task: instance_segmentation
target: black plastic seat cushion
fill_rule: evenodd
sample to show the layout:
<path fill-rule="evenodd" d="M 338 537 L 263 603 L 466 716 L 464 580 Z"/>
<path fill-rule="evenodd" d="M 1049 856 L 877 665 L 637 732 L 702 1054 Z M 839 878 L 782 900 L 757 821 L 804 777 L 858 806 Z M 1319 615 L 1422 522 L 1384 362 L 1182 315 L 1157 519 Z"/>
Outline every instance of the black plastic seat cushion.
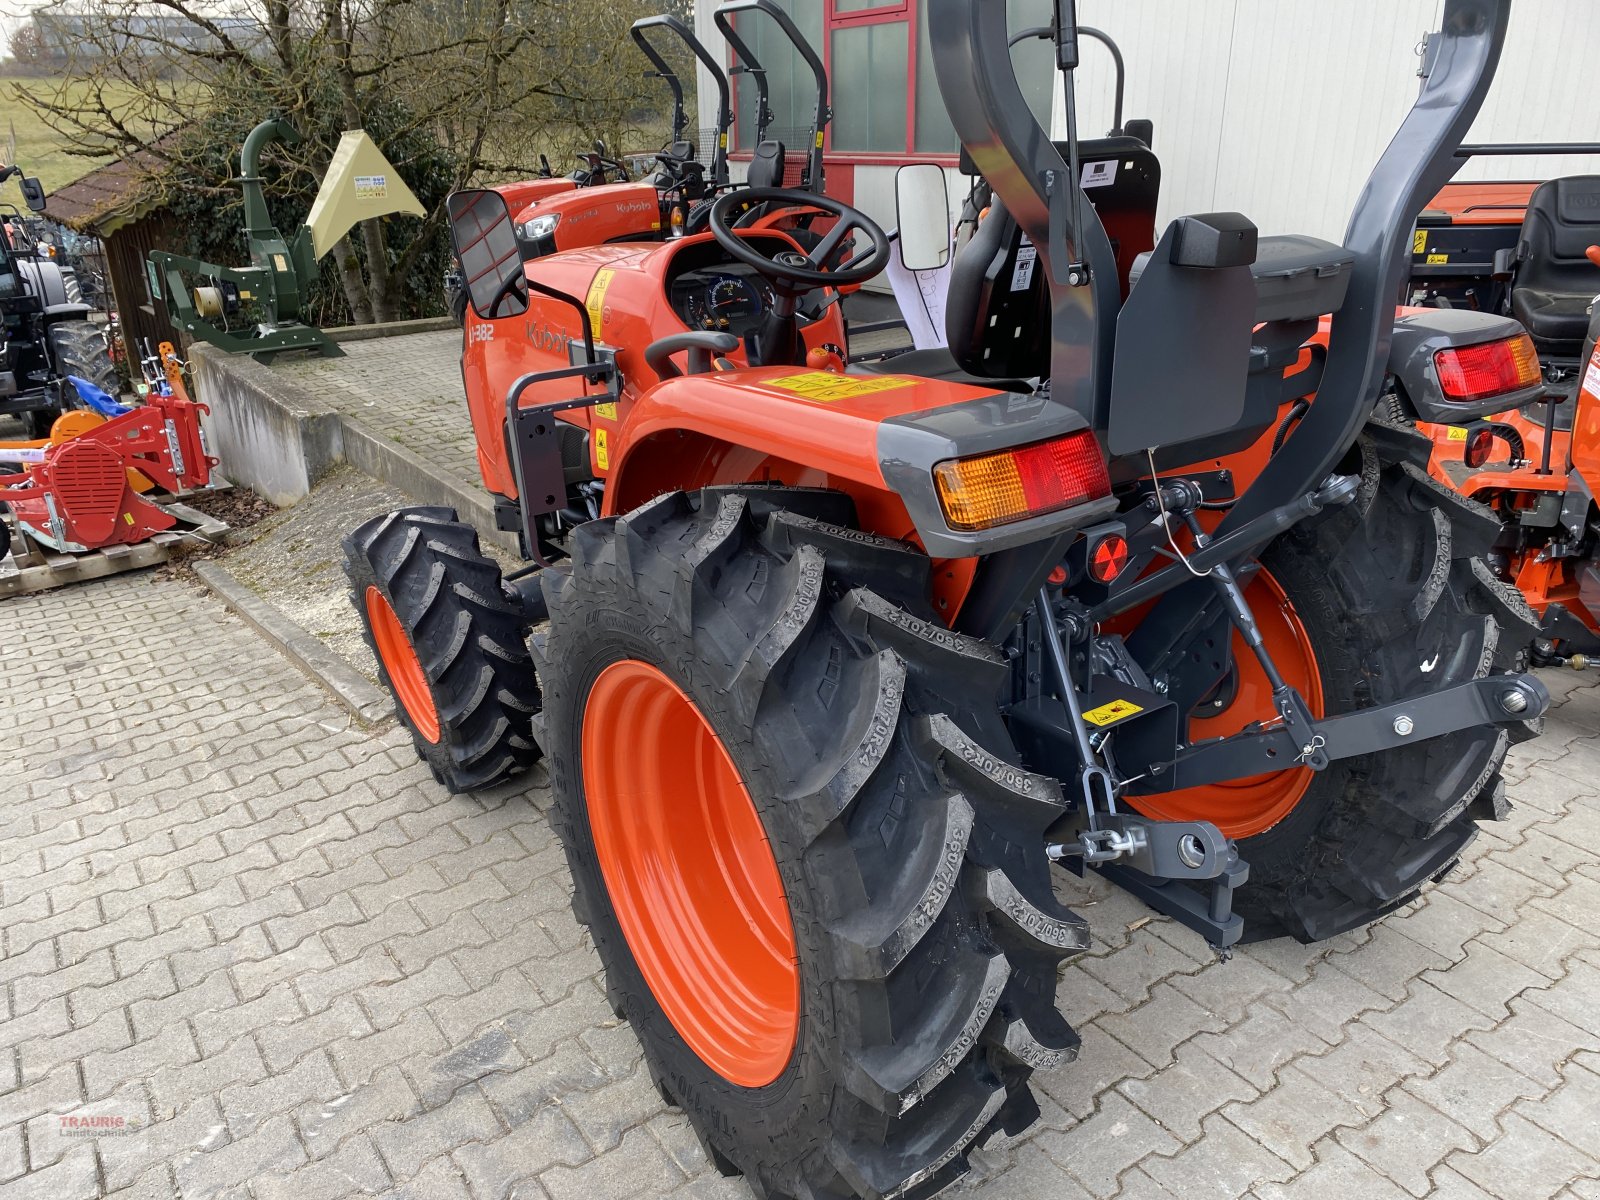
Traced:
<path fill-rule="evenodd" d="M 1587 307 L 1600 290 L 1600 269 L 1586 258 L 1587 248 L 1600 243 L 1600 175 L 1555 178 L 1540 185 L 1530 197 L 1517 250 L 1517 260 L 1511 300 L 1513 314 L 1527 329 L 1541 352 L 1558 357 L 1577 357 L 1588 327 Z"/>

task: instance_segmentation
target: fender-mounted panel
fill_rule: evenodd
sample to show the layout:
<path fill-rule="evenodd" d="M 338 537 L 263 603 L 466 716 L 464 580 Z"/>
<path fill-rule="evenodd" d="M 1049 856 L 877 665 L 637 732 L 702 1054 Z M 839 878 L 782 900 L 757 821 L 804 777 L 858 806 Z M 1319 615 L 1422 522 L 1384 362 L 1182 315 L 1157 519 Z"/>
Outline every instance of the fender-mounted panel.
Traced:
<path fill-rule="evenodd" d="M 964 558 L 1048 536 L 1100 518 L 1116 504 L 1108 498 L 989 530 L 957 532 L 944 520 L 931 471 L 937 462 L 1034 443 L 1087 428 L 1078 412 L 1045 397 L 1010 394 L 939 380 L 897 375 L 844 375 L 793 367 L 765 367 L 713 373 L 665 381 L 644 395 L 629 415 L 620 441 L 628 450 L 616 464 L 607 491 L 607 511 L 649 498 L 630 484 L 630 465 L 661 451 L 664 440 L 679 434 L 694 435 L 805 468 L 817 476 L 899 496 L 926 551 L 935 558 Z"/>

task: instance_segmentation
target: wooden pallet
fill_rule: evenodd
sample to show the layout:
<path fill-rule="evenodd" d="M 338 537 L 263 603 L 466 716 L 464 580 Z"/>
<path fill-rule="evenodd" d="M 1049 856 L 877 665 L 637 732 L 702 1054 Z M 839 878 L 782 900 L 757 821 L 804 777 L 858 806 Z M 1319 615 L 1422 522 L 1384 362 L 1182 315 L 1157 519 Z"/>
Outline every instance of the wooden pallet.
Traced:
<path fill-rule="evenodd" d="M 174 498 L 156 495 L 148 497 L 193 528 L 159 532 L 143 542 L 112 546 L 84 553 L 63 553 L 40 545 L 23 532 L 9 511 L 2 514 L 10 533 L 10 553 L 0 561 L 0 598 L 45 590 L 156 565 L 169 560 L 175 546 L 196 537 L 209 542 L 218 542 L 229 527 L 223 522 L 187 506 Z"/>

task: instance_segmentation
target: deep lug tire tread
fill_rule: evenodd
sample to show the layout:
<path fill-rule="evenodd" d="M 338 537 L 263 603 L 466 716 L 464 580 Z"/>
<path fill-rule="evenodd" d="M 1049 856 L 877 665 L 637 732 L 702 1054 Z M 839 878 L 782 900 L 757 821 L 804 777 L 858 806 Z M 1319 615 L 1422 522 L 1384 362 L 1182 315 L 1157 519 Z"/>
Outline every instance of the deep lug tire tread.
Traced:
<path fill-rule="evenodd" d="M 397 700 L 396 716 L 411 731 L 416 749 L 441 783 L 455 793 L 487 787 L 534 763 L 541 755 L 531 727 L 542 702 L 528 643 L 529 622 L 505 584 L 498 566 L 482 553 L 475 529 L 459 521 L 453 509 L 429 506 L 399 509 L 366 522 L 344 538 L 345 570 L 366 643 L 373 654 L 385 684 L 391 683 L 366 618 L 365 595 L 368 585 L 376 585 L 390 603 L 413 644 L 429 684 L 441 727 L 437 743 L 422 736 Z"/>
<path fill-rule="evenodd" d="M 1025 1082 L 1033 1070 L 1073 1058 L 1079 1041 L 1054 1005 L 1057 964 L 1088 942 L 1085 923 L 1053 898 L 1043 832 L 1065 809 L 1058 785 L 1020 770 L 995 712 L 1006 666 L 993 649 L 925 621 L 928 570 L 903 546 L 854 531 L 850 501 L 836 493 L 738 487 L 662 497 L 625 516 L 580 527 L 571 561 L 544 578 L 552 625 L 541 647 L 557 825 L 608 984 L 639 1034 L 657 1088 L 684 1106 L 714 1162 L 736 1166 L 761 1196 L 830 1198 L 929 1195 L 964 1172 L 969 1148 L 1000 1129 L 1020 1130 L 1038 1114 Z M 586 692 L 601 668 L 620 657 L 646 657 L 672 674 L 721 733 L 763 815 L 789 896 L 802 975 L 802 1023 L 795 1058 L 771 1086 L 745 1090 L 713 1076 L 675 1035 L 640 977 L 612 914 L 588 831 L 577 751 Z M 896 593 L 897 604 L 864 581 Z"/>
<path fill-rule="evenodd" d="M 1362 482 L 1355 502 L 1282 536 L 1262 557 L 1308 628 L 1322 670 L 1328 713 L 1386 704 L 1493 673 L 1523 669 L 1536 626 L 1526 604 L 1486 572 L 1478 558 L 1489 530 L 1482 506 L 1448 491 L 1410 464 L 1382 461 L 1374 444 L 1364 438 L 1353 450 Z M 1532 722 L 1503 726 L 1479 726 L 1364 758 L 1336 762 L 1320 774 L 1292 813 L 1271 830 L 1240 842 L 1252 876 L 1235 900 L 1250 940 L 1286 933 L 1306 942 L 1328 938 L 1377 919 L 1411 901 L 1424 885 L 1449 871 L 1476 835 L 1476 821 L 1503 815 L 1506 803 L 1499 773 L 1509 744 L 1537 732 Z"/>

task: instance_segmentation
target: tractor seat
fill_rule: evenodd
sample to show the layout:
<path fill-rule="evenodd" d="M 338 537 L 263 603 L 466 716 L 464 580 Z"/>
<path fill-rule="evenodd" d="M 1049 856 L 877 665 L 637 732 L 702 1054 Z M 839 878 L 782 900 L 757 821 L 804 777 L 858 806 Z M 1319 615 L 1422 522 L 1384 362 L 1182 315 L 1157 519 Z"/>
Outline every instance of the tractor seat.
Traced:
<path fill-rule="evenodd" d="M 747 173 L 746 183 L 752 188 L 782 188 L 786 164 L 786 150 L 783 142 L 768 139 L 756 146 Z"/>
<path fill-rule="evenodd" d="M 1588 246 L 1600 244 L 1600 175 L 1557 178 L 1541 184 L 1530 197 L 1516 253 L 1515 277 L 1511 293 L 1512 314 L 1530 333 L 1540 354 L 1558 358 L 1578 357 L 1589 324 L 1588 307 L 1600 290 L 1600 270 L 1585 257 Z"/>

